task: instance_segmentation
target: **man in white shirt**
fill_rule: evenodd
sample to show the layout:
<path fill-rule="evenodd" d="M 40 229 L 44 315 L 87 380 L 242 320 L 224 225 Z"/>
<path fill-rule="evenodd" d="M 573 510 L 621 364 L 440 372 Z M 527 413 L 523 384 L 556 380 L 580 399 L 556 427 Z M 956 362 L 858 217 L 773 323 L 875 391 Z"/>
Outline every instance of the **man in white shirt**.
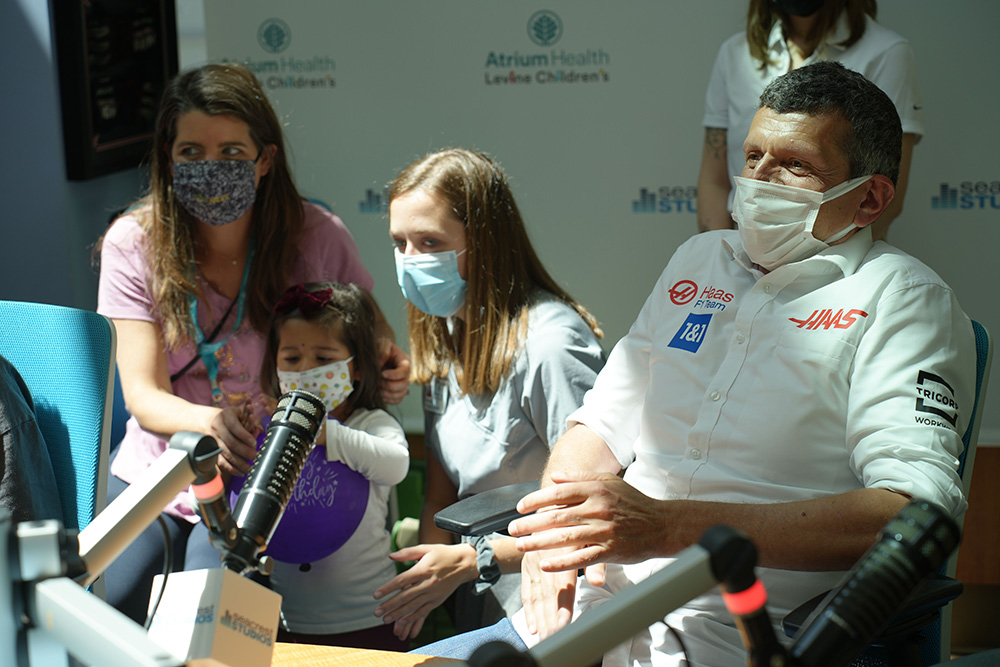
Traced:
<path fill-rule="evenodd" d="M 744 146 L 745 163 L 733 206 L 738 229 L 696 235 L 676 251 L 628 334 L 618 343 L 583 406 L 569 418 L 571 428 L 554 446 L 539 491 L 520 501 L 521 512 L 540 511 L 509 526 L 525 556 L 522 567 L 527 627 L 538 639 L 567 624 L 573 615 L 650 576 L 715 523 L 729 524 L 756 543 L 774 620 L 835 583 L 874 542 L 880 529 L 912 498 L 928 499 L 956 516 L 966 507 L 956 466 L 973 399 L 974 344 L 970 323 L 949 287 L 921 262 L 884 243 L 873 243 L 868 228 L 892 201 L 899 165 L 901 130 L 898 116 L 889 98 L 861 75 L 828 61 L 793 70 L 767 86 Z M 680 633 L 692 664 L 745 665 L 741 640 L 716 591 L 696 599 L 605 656 L 605 665 L 681 665 L 686 653 L 667 625 Z M 587 576 L 577 582 L 576 569 L 587 568 Z"/>

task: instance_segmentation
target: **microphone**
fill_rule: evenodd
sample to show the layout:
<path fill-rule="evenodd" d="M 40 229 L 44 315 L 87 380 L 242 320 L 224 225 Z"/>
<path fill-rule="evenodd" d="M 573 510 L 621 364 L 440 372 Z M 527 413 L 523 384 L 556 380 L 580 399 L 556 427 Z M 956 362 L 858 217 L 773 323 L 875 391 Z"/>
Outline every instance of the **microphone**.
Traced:
<path fill-rule="evenodd" d="M 264 440 L 239 495 L 234 511 L 238 533 L 236 540 L 223 554 L 223 567 L 241 574 L 253 569 L 263 569 L 265 574 L 269 574 L 268 564 L 259 562 L 258 555 L 267 546 L 290 499 L 293 490 L 326 416 L 326 409 L 321 399 L 305 391 L 294 390 L 282 395 L 266 431 Z"/>
<path fill-rule="evenodd" d="M 238 535 L 238 528 L 232 515 L 224 483 L 217 467 L 217 458 L 221 449 L 211 436 L 193 432 L 182 431 L 175 434 L 170 441 L 171 447 L 188 452 L 195 478 L 191 485 L 192 490 L 199 506 L 199 510 L 209 532 L 210 541 L 219 550 L 225 552 L 235 545 Z"/>
<path fill-rule="evenodd" d="M 749 654 L 749 666 L 783 664 L 787 653 L 777 639 L 766 609 L 767 594 L 763 582 L 756 577 L 755 569 L 758 557 L 756 546 L 747 537 L 727 526 L 717 524 L 704 532 L 698 544 L 709 553 L 712 573 L 722 589 L 722 596 L 727 609 L 732 615 L 744 645 Z"/>
<path fill-rule="evenodd" d="M 896 610 L 921 581 L 937 571 L 960 542 L 960 531 L 955 522 L 938 507 L 925 501 L 914 501 L 903 509 L 882 531 L 880 539 L 806 620 L 790 651 L 794 663 L 808 667 L 816 666 L 833 667 L 849 664 L 882 628 Z"/>

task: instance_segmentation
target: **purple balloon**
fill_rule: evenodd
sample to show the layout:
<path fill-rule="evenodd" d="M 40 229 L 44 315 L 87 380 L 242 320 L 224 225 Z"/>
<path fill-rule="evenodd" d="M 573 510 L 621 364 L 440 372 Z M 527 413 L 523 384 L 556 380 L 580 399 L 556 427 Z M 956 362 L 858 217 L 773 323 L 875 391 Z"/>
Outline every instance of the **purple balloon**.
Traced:
<path fill-rule="evenodd" d="M 316 445 L 307 457 L 300 477 L 295 486 L 288 505 L 265 552 L 276 560 L 289 563 L 307 563 L 319 560 L 335 552 L 352 536 L 360 523 L 368 503 L 370 483 L 364 476 L 341 462 L 326 461 L 326 447 Z M 232 478 L 230 501 L 234 508 L 245 478 Z M 258 439 L 258 450 L 263 442 L 264 433 Z"/>

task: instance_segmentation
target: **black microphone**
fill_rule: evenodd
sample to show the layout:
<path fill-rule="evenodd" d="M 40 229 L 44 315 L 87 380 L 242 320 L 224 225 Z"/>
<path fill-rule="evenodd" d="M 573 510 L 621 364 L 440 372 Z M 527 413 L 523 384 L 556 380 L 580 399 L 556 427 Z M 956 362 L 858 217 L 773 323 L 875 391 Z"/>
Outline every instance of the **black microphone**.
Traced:
<path fill-rule="evenodd" d="M 806 620 L 790 651 L 794 663 L 806 667 L 818 666 L 835 667 L 849 664 L 871 641 L 920 582 L 937 571 L 960 542 L 960 530 L 954 521 L 937 506 L 924 501 L 913 501 L 883 528 L 880 539 Z"/>
<path fill-rule="evenodd" d="M 241 490 L 234 511 L 239 534 L 235 544 L 223 554 L 223 566 L 241 574 L 253 569 L 261 569 L 267 575 L 270 569 L 258 559 L 258 554 L 267 546 L 290 499 L 293 490 L 326 416 L 326 409 L 322 401 L 311 393 L 295 390 L 282 395 L 266 431 L 264 441 Z"/>

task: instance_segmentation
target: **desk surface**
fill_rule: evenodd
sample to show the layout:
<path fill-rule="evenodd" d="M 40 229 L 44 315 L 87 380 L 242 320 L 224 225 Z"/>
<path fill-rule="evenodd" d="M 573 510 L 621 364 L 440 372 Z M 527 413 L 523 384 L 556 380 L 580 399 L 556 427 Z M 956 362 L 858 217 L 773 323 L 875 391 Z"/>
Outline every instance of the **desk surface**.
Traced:
<path fill-rule="evenodd" d="M 271 667 L 445 667 L 465 664 L 459 661 L 404 653 L 300 644 L 276 643 Z"/>

